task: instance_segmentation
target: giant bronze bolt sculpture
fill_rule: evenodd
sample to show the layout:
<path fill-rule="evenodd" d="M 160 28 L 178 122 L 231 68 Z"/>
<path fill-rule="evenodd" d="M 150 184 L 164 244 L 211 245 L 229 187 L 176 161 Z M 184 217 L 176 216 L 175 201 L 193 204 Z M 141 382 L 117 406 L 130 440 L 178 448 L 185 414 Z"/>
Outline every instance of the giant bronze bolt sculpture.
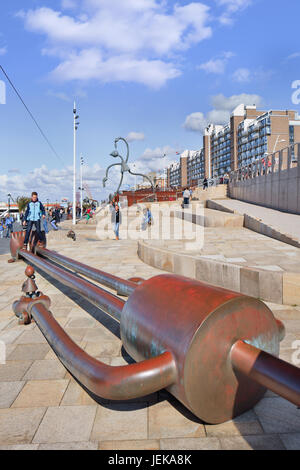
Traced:
<path fill-rule="evenodd" d="M 25 285 L 26 296 L 14 304 L 14 311 L 27 322 L 32 317 L 63 364 L 80 382 L 96 395 L 113 400 L 132 399 L 165 388 L 203 421 L 214 424 L 224 422 L 250 409 L 260 400 L 268 388 L 300 407 L 300 369 L 278 358 L 280 341 L 284 336 L 284 325 L 275 319 L 269 308 L 260 300 L 177 275 L 163 274 L 139 283 L 125 280 L 78 262 L 42 247 L 37 246 L 34 254 L 23 249 L 23 234 L 12 235 L 11 250 L 12 257 L 23 259 L 75 291 L 120 322 L 121 337 L 125 350 L 138 362 L 127 366 L 115 367 L 107 366 L 89 355 L 76 345 L 57 322 L 49 310 L 49 299 L 35 293 L 36 286 L 32 282 Z M 116 290 L 119 294 L 129 296 L 127 302 L 77 275 L 82 275 Z M 31 269 L 26 275 L 32 275 Z"/>

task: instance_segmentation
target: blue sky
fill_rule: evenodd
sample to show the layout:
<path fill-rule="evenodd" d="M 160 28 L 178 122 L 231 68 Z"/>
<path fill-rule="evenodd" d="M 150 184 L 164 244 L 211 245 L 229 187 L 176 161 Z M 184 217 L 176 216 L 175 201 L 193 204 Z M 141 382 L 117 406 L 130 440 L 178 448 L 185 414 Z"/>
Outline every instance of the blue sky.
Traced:
<path fill-rule="evenodd" d="M 71 196 L 73 147 L 72 122 L 73 99 L 76 98 L 80 120 L 78 135 L 78 155 L 82 153 L 86 162 L 83 176 L 96 198 L 101 198 L 116 187 L 116 180 L 110 180 L 106 191 L 102 189 L 103 169 L 112 162 L 111 152 L 114 138 L 131 136 L 131 160 L 141 172 L 158 170 L 176 159 L 175 152 L 187 149 L 196 150 L 202 147 L 202 133 L 206 123 L 225 124 L 233 108 L 241 102 L 255 104 L 262 109 L 280 108 L 298 110 L 291 100 L 293 81 L 300 79 L 299 0 L 291 0 L 287 3 L 277 0 L 213 0 L 172 2 L 167 0 L 14 0 L 1 3 L 0 30 L 0 62 L 11 78 L 63 161 L 55 156 L 40 135 L 12 90 L 7 85 L 6 104 L 0 104 L 0 201 L 10 191 L 15 197 L 37 189 L 44 200 Z"/>

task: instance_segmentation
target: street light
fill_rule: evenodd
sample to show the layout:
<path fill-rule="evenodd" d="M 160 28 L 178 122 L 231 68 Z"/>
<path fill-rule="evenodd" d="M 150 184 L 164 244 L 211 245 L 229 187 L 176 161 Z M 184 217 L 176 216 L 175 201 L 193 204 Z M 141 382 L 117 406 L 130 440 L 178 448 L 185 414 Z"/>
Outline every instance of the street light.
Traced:
<path fill-rule="evenodd" d="M 73 110 L 74 118 L 74 145 L 73 166 L 73 225 L 76 225 L 76 132 L 80 123 L 78 122 L 79 116 L 78 114 L 77 116 L 76 104 L 74 100 L 74 106 Z"/>
<path fill-rule="evenodd" d="M 80 189 L 79 187 L 80 193 L 80 216 L 82 219 L 83 205 L 83 190 L 84 192 L 83 183 L 83 167 L 84 161 L 82 155 L 80 158 Z"/>
<path fill-rule="evenodd" d="M 8 211 L 10 214 L 10 200 L 12 197 L 10 193 L 7 195 L 8 199 Z"/>
<path fill-rule="evenodd" d="M 278 144 L 278 143 L 282 143 L 287 141 L 284 139 L 282 139 L 279 141 L 280 133 L 277 137 L 273 150 L 273 154 L 274 153 Z"/>

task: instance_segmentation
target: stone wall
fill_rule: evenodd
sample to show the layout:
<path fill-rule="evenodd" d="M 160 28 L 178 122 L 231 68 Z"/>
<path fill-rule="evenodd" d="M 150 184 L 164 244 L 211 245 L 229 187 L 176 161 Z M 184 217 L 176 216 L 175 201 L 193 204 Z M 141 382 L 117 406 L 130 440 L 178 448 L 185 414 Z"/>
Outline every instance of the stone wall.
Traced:
<path fill-rule="evenodd" d="M 296 214 L 300 214 L 300 165 L 284 170 L 259 176 L 241 181 L 231 181 L 228 186 L 228 194 L 230 198 L 252 203 L 277 210 Z"/>

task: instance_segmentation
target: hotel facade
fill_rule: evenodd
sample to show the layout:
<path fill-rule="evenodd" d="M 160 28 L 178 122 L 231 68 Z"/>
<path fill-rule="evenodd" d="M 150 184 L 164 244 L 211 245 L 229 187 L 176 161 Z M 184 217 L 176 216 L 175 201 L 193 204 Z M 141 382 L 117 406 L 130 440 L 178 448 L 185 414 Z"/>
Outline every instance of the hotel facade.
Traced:
<path fill-rule="evenodd" d="M 172 165 L 167 169 L 167 187 L 175 187 L 196 186 L 202 182 L 204 178 L 214 178 L 221 177 L 277 151 L 287 147 L 292 144 L 300 141 L 300 118 L 295 110 L 275 110 L 263 111 L 257 110 L 255 105 L 247 106 L 241 104 L 235 108 L 230 117 L 230 122 L 224 126 L 211 124 L 205 129 L 202 149 L 197 151 L 186 150 L 181 154 L 179 162 Z"/>

